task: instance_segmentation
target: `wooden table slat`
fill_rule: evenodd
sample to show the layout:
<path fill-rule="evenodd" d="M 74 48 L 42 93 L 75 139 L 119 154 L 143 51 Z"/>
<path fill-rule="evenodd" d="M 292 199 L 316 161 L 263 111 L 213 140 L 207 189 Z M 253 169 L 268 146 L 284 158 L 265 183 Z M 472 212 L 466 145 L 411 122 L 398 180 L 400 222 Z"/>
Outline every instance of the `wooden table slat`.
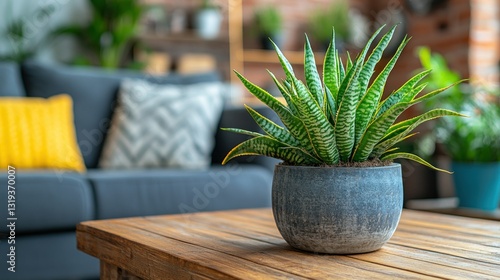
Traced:
<path fill-rule="evenodd" d="M 396 255 L 403 255 L 409 258 L 430 262 L 464 270 L 486 275 L 498 277 L 499 273 L 499 266 L 495 264 L 488 263 L 484 263 L 479 261 L 467 259 L 460 257 L 449 255 L 444 259 L 442 254 L 437 252 L 431 251 L 420 250 L 405 246 L 397 245 L 389 243 L 382 248 L 388 253 Z"/>
<path fill-rule="evenodd" d="M 417 224 L 421 226 L 429 226 L 435 228 L 445 228 L 474 233 L 478 233 L 484 235 L 488 235 L 497 236 L 500 229 L 500 223 L 495 221 L 467 217 L 463 217 L 451 215 L 405 209 L 402 215 L 403 222 Z"/>
<path fill-rule="evenodd" d="M 175 237 L 177 240 L 192 244 L 202 244 L 206 248 L 228 254 L 232 257 L 245 259 L 255 263 L 282 270 L 283 262 L 289 264 L 286 270 L 303 277 L 312 277 L 316 279 L 322 279 L 334 275 L 338 277 L 345 277 L 349 278 L 363 276 L 373 278 L 387 279 L 388 276 L 402 278 L 400 277 L 409 278 L 420 276 L 417 274 L 384 267 L 370 263 L 362 263 L 354 261 L 346 256 L 333 256 L 329 259 L 319 258 L 310 259 L 310 254 L 295 250 L 286 244 L 284 240 L 278 236 L 272 237 L 253 232 L 231 231 L 221 231 L 217 229 L 203 228 L 194 227 L 190 228 L 181 224 L 155 223 L 153 220 L 151 224 L 143 223 L 150 231 L 155 232 L 169 238 Z M 128 226 L 135 226 L 131 224 Z"/>
<path fill-rule="evenodd" d="M 161 269 L 164 265 L 183 267 L 203 275 L 212 276 L 216 279 L 232 279 L 239 275 L 244 275 L 246 271 L 253 271 L 252 275 L 246 279 L 262 279 L 262 277 L 274 276 L 274 279 L 289 279 L 295 275 L 265 267 L 257 267 L 251 262 L 236 258 L 229 259 L 227 254 L 166 237 L 150 231 L 126 225 L 117 222 L 110 224 L 100 224 L 100 229 L 112 234 L 112 240 L 105 236 L 98 236 L 91 242 L 79 243 L 78 248 L 100 259 L 127 270 L 133 270 L 139 277 L 157 279 L 165 279 L 161 277 L 155 277 L 151 271 L 151 266 L 147 264 L 151 260 L 161 260 L 154 269 Z M 121 247 L 130 248 L 134 253 L 130 256 L 122 254 L 114 254 L 105 248 L 111 248 L 110 244 L 117 244 Z M 176 277 L 180 277 L 184 271 L 177 271 Z M 77 234 L 81 234 L 82 228 L 79 228 Z M 85 238 L 78 235 L 79 240 Z M 190 259 L 187 264 L 185 259 Z M 100 234 L 96 230 L 95 234 Z"/>
<path fill-rule="evenodd" d="M 487 262 L 500 265 L 500 249 L 471 243 L 454 241 L 453 239 L 437 238 L 433 236 L 422 236 L 400 231 L 391 238 L 391 243 L 403 245 L 410 247 L 443 253 L 448 255 L 459 256 L 464 258 L 477 260 L 483 262 Z"/>

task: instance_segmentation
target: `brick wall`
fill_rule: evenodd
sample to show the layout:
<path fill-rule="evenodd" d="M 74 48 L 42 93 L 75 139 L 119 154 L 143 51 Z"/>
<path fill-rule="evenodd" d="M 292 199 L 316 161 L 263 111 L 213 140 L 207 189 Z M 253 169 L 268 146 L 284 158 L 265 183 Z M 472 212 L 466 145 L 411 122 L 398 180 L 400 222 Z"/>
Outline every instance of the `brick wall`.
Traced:
<path fill-rule="evenodd" d="M 500 2 L 497 0 L 471 0 L 471 11 L 472 15 L 471 24 L 470 52 L 469 59 L 471 81 L 479 83 L 499 84 L 499 73 L 500 43 Z"/>
<path fill-rule="evenodd" d="M 418 46 L 427 46 L 434 52 L 441 53 L 447 60 L 451 68 L 459 73 L 464 77 L 471 77 L 473 81 L 499 83 L 498 65 L 500 58 L 500 0 L 449 0 L 437 7 L 428 14 L 422 15 L 411 11 L 406 4 L 406 0 L 350 0 L 350 6 L 360 11 L 375 24 L 384 22 L 394 17 L 401 11 L 408 21 L 406 31 L 412 38 L 405 50 L 388 82 L 386 90 L 390 91 L 400 86 L 403 81 L 409 78 L 414 71 L 420 67 L 415 51 Z M 256 37 L 251 31 L 251 27 L 254 11 L 257 7 L 273 5 L 279 8 L 284 18 L 284 50 L 302 50 L 303 36 L 307 29 L 307 21 L 314 11 L 326 7 L 340 0 L 243 0 L 243 30 L 244 44 L 246 48 L 255 48 L 258 44 Z M 268 68 L 279 75 L 280 71 L 279 64 L 246 63 L 244 69 L 245 74 L 252 80 L 260 84 L 270 81 L 264 69 Z M 144 2 L 169 4 L 180 3 L 174 0 L 143 0 Z M 191 7 L 199 4 L 200 0 L 184 0 L 181 5 Z M 217 2 L 228 3 L 224 0 Z"/>
<path fill-rule="evenodd" d="M 385 7 L 394 7 L 391 9 L 402 9 L 407 19 L 407 34 L 412 37 L 403 54 L 395 68 L 393 74 L 388 83 L 388 89 L 400 87 L 404 80 L 408 79 L 415 70 L 421 67 L 418 59 L 416 55 L 416 49 L 420 46 L 427 46 L 434 52 L 441 53 L 446 59 L 452 69 L 458 72 L 464 77 L 468 77 L 469 73 L 468 61 L 470 29 L 470 19 L 471 15 L 469 1 L 459 0 L 450 0 L 445 4 L 437 7 L 428 14 L 422 15 L 412 11 L 400 1 L 395 0 L 377 1 L 379 3 L 385 3 Z M 380 11 L 381 7 L 374 7 Z"/>
<path fill-rule="evenodd" d="M 305 1 L 301 0 L 244 0 L 242 4 L 243 6 L 243 10 L 244 42 L 246 47 L 254 48 L 257 47 L 256 35 L 252 33 L 252 23 L 255 10 L 259 8 L 273 6 L 279 8 L 281 14 L 283 18 L 283 26 L 284 44 L 282 48 L 285 50 L 301 50 L 303 46 L 303 36 L 307 29 L 307 23 L 311 16 L 318 10 L 324 9 L 339 0 L 309 0 Z M 359 2 L 359 0 L 350 0 L 354 2 Z"/>
<path fill-rule="evenodd" d="M 359 10 L 367 17 L 376 24 L 385 22 L 396 16 L 401 11 L 407 20 L 407 26 L 406 33 L 413 38 L 406 48 L 396 66 L 386 88 L 387 93 L 397 88 L 419 68 L 420 64 L 416 56 L 416 47 L 421 46 L 429 46 L 432 51 L 441 53 L 449 61 L 450 67 L 465 77 L 469 77 L 469 51 L 471 7 L 468 1 L 460 0 L 449 0 L 447 4 L 438 7 L 427 15 L 420 15 L 409 10 L 402 0 L 350 0 L 350 6 Z M 291 50 L 300 50 L 303 43 L 302 35 L 304 31 L 304 25 L 308 15 L 313 10 L 333 2 L 325 0 L 304 1 L 276 0 L 272 1 L 260 0 L 244 0 L 244 21 L 247 26 L 250 22 L 254 7 L 261 5 L 271 4 L 281 8 L 285 16 L 285 31 L 286 39 L 284 48 Z M 280 73 L 279 67 L 275 65 L 262 65 L 254 63 L 246 63 L 244 73 L 258 82 L 266 80 L 265 67 Z M 249 33 L 244 36 L 249 40 Z M 487 0 L 476 0 L 482 2 Z M 388 61 L 389 57 L 383 60 Z M 499 0 L 489 0 L 493 2 Z M 247 42 L 247 46 L 251 44 Z"/>

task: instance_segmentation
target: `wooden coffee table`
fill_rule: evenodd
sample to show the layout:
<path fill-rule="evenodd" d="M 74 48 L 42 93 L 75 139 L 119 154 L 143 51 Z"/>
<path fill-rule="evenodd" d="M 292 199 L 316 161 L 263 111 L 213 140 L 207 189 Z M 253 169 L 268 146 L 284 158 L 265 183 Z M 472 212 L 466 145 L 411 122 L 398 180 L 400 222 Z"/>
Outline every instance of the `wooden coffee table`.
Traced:
<path fill-rule="evenodd" d="M 340 256 L 307 253 L 293 249 L 282 239 L 275 225 L 271 209 L 258 209 L 199 213 L 193 214 L 158 216 L 83 222 L 77 226 L 77 248 L 101 260 L 101 279 L 412 279 L 442 278 L 453 279 L 500 279 L 500 222 L 409 210 L 404 210 L 397 231 L 389 242 L 381 249 L 372 253 Z"/>

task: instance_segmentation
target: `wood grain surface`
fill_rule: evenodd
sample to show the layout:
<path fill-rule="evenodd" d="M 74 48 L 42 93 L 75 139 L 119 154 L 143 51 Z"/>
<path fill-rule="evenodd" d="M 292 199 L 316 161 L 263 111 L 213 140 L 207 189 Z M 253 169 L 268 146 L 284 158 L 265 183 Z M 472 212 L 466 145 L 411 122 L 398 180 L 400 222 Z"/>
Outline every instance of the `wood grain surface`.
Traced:
<path fill-rule="evenodd" d="M 77 226 L 78 249 L 101 260 L 101 279 L 297 279 L 492 279 L 500 279 L 500 223 L 491 221 L 410 210 L 403 210 L 401 221 L 392 239 L 381 249 L 372 253 L 352 255 L 329 255 L 308 253 L 293 249 L 282 239 L 277 229 L 270 209 L 257 209 L 146 217 L 83 222 Z"/>

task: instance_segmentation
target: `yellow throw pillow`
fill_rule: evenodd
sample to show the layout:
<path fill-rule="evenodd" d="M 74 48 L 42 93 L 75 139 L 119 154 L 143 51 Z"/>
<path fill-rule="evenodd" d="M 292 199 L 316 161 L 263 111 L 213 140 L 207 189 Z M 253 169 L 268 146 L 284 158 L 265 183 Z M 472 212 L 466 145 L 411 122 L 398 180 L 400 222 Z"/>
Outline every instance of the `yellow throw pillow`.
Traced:
<path fill-rule="evenodd" d="M 0 97 L 0 168 L 5 170 L 9 164 L 17 168 L 48 168 L 72 170 L 81 172 L 85 171 L 85 165 L 77 143 L 73 118 L 73 111 L 72 100 L 69 95 L 63 94 L 46 99 L 42 98 L 30 98 Z"/>

